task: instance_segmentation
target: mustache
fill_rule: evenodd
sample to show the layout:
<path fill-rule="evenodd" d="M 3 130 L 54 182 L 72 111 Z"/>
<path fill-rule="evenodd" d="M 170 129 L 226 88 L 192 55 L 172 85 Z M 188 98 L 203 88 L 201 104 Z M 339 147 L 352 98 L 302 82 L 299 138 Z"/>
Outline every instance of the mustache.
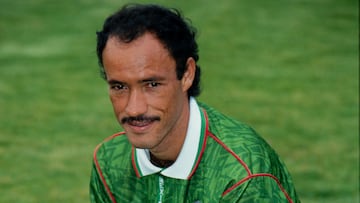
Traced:
<path fill-rule="evenodd" d="M 160 121 L 160 117 L 156 116 L 152 116 L 138 115 L 140 116 L 130 117 L 125 117 L 121 119 L 121 122 L 122 124 L 134 122 L 134 121 L 137 122 L 147 122 L 156 121 Z"/>

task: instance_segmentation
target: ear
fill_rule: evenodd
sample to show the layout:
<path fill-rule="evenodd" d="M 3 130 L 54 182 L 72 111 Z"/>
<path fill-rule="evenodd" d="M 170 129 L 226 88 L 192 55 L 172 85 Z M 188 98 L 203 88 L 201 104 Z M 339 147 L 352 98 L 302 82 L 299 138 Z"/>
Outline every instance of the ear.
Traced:
<path fill-rule="evenodd" d="M 187 66 L 183 76 L 181 80 L 182 86 L 182 88 L 183 92 L 187 92 L 189 88 L 190 88 L 193 83 L 193 82 L 195 75 L 196 68 L 196 64 L 195 60 L 191 57 L 190 56 L 187 60 L 186 66 Z"/>

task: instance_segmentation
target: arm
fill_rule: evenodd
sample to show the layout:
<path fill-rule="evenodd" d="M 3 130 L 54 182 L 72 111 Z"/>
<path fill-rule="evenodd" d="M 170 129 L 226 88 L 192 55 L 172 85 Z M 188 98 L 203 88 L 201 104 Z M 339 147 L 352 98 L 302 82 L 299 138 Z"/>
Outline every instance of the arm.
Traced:
<path fill-rule="evenodd" d="M 100 176 L 96 168 L 95 164 L 93 164 L 90 181 L 90 197 L 91 203 L 110 203 L 111 201 L 103 184 Z"/>

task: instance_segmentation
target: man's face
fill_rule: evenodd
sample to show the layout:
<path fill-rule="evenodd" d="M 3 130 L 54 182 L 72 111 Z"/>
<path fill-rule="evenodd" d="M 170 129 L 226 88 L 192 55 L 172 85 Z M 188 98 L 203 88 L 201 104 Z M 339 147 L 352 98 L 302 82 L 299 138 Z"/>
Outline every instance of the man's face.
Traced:
<path fill-rule="evenodd" d="M 120 41 L 115 37 L 110 37 L 103 52 L 103 62 L 109 86 L 109 92 L 115 113 L 118 120 L 124 129 L 130 143 L 134 146 L 140 148 L 144 148 L 156 151 L 164 151 L 180 143 L 181 146 L 186 133 L 189 114 L 189 109 L 187 91 L 191 85 L 193 80 L 193 68 L 188 68 L 182 79 L 178 80 L 176 74 L 176 63 L 167 50 L 153 34 L 146 33 L 130 43 L 124 43 Z"/>

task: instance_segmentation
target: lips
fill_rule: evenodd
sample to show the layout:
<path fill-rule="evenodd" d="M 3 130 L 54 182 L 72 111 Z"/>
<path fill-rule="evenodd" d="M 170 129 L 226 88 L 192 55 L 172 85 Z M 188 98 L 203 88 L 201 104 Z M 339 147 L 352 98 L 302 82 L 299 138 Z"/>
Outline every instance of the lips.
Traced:
<path fill-rule="evenodd" d="M 137 127 L 143 127 L 148 125 L 152 123 L 154 121 L 152 120 L 135 120 L 127 122 L 129 125 Z"/>
<path fill-rule="evenodd" d="M 130 128 L 134 133 L 144 133 L 151 127 L 154 122 L 159 121 L 160 121 L 160 118 L 158 117 L 151 117 L 140 116 L 136 117 L 126 117 L 120 120 L 124 127 L 126 126 Z"/>

